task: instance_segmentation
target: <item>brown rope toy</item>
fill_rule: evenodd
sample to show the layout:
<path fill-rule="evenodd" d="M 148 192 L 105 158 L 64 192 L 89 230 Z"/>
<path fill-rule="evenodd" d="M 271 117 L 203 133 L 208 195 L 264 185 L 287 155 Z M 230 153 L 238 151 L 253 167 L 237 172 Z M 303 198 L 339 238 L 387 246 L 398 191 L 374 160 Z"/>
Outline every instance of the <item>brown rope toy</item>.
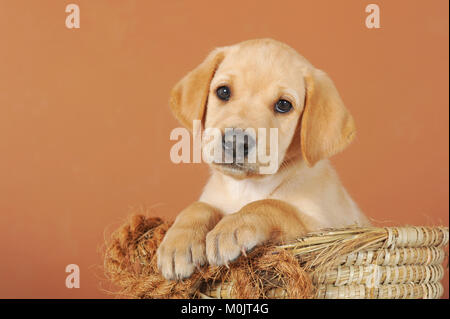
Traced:
<path fill-rule="evenodd" d="M 153 217 L 148 218 L 142 215 L 133 215 L 130 220 L 112 234 L 104 253 L 104 271 L 108 280 L 120 289 L 114 293 L 119 296 L 133 298 L 294 298 L 302 299 L 309 298 L 439 298 L 444 291 L 440 282 L 443 276 L 442 264 L 445 254 L 442 248 L 448 243 L 448 227 L 355 228 L 325 231 L 308 235 L 295 242 L 283 246 L 270 244 L 257 247 L 246 256 L 242 256 L 227 267 L 223 266 L 202 266 L 189 278 L 182 281 L 167 281 L 157 269 L 156 250 L 172 223 Z"/>

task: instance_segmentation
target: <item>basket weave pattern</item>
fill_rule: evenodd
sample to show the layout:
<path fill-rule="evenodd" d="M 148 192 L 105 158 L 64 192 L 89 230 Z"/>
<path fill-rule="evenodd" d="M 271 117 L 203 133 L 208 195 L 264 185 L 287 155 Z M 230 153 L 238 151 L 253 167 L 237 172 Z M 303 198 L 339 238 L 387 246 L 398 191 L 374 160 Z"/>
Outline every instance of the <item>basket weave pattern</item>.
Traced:
<path fill-rule="evenodd" d="M 156 251 L 172 223 L 158 218 L 141 215 L 133 215 L 128 222 L 114 232 L 105 247 L 104 264 L 105 274 L 109 282 L 119 289 L 112 293 L 125 297 L 136 298 L 323 298 L 331 299 L 342 298 L 365 298 L 369 299 L 384 298 L 440 298 L 443 293 L 442 279 L 444 272 L 442 264 L 446 256 L 444 249 L 449 240 L 449 227 L 402 227 L 330 229 L 308 234 L 290 243 L 282 245 L 268 244 L 257 247 L 228 266 L 204 266 L 197 270 L 190 278 L 180 281 L 167 281 L 158 270 Z"/>
<path fill-rule="evenodd" d="M 335 230 L 311 234 L 292 244 L 279 247 L 291 251 L 298 259 L 301 265 L 310 260 L 307 269 L 316 288 L 314 298 L 323 299 L 361 298 L 370 299 L 420 298 L 429 299 L 441 298 L 444 289 L 440 282 L 445 271 L 442 266 L 445 256 L 443 248 L 449 241 L 449 232 L 447 227 L 389 227 L 387 228 L 365 228 L 345 230 Z M 233 284 L 224 282 L 207 286 L 204 290 L 199 292 L 199 296 L 203 298 L 230 298 Z M 331 262 L 323 262 L 331 252 L 339 252 L 339 246 L 354 240 L 361 236 L 362 245 L 349 254 L 339 255 Z M 286 292 L 281 286 L 270 290 L 266 296 L 272 298 L 286 298 Z M 364 243 L 364 237 L 372 239 Z"/>

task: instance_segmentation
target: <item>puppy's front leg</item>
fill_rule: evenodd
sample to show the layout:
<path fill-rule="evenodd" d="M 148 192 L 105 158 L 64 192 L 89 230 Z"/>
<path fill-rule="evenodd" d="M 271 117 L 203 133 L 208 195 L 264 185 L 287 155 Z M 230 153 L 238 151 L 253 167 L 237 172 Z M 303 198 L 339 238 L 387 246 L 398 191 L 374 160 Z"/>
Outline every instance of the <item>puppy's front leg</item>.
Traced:
<path fill-rule="evenodd" d="M 194 272 L 196 266 L 201 266 L 206 262 L 205 239 L 208 232 L 219 222 L 221 215 L 218 211 L 208 204 L 201 202 L 195 202 L 182 211 L 177 217 L 174 223 L 166 234 L 157 251 L 158 267 L 166 279 L 180 279 L 188 277 Z"/>
<path fill-rule="evenodd" d="M 253 202 L 245 206 L 238 212 L 224 217 L 206 237 L 206 250 L 208 262 L 213 265 L 226 265 L 235 259 L 242 253 L 244 254 L 255 246 L 263 243 L 269 240 L 273 240 L 279 242 L 293 239 L 305 233 L 306 229 L 296 209 L 283 201 L 268 199 Z"/>

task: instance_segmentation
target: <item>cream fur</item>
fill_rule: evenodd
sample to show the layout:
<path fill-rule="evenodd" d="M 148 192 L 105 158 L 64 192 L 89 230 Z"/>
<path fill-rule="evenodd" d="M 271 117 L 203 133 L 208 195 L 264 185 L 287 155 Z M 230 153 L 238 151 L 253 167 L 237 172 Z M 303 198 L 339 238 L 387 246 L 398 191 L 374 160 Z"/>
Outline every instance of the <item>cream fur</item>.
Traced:
<path fill-rule="evenodd" d="M 205 128 L 214 127 L 222 130 L 227 127 L 279 129 L 278 151 L 279 165 L 277 172 L 271 175 L 260 175 L 256 173 L 260 163 L 245 164 L 243 169 L 230 169 L 220 164 L 211 164 L 211 177 L 198 200 L 180 213 L 158 249 L 158 266 L 167 279 L 178 279 L 190 276 L 197 266 L 207 262 L 218 265 L 227 264 L 250 249 L 269 240 L 282 241 L 290 240 L 306 232 L 331 227 L 340 227 L 352 225 L 369 225 L 369 221 L 361 212 L 342 185 L 327 158 L 344 149 L 351 141 L 356 133 L 353 119 L 345 107 L 331 79 L 322 71 L 316 69 L 304 58 L 287 45 L 270 39 L 245 41 L 236 45 L 215 49 L 203 63 L 179 82 L 172 91 L 171 108 L 181 123 L 190 128 L 192 120 L 202 120 Z M 288 99 L 294 107 L 288 114 L 274 114 L 273 105 L 279 98 Z M 225 84 L 231 88 L 232 96 L 227 103 L 215 97 L 216 88 Z"/>

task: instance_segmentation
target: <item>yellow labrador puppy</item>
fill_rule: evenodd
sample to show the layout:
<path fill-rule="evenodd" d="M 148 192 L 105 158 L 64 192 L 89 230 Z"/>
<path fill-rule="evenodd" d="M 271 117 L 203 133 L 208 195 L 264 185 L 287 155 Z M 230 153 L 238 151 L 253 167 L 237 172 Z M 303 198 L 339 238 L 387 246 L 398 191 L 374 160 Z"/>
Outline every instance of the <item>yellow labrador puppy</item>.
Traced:
<path fill-rule="evenodd" d="M 258 160 L 226 163 L 211 162 L 212 174 L 199 200 L 183 210 L 167 233 L 157 252 L 158 266 L 166 279 L 182 279 L 190 276 L 197 266 L 209 263 L 215 265 L 226 265 L 255 246 L 268 241 L 288 241 L 308 232 L 323 228 L 356 225 L 369 225 L 369 221 L 360 211 L 340 182 L 337 175 L 327 159 L 345 148 L 355 136 L 355 125 L 352 117 L 344 105 L 335 86 L 326 73 L 317 69 L 288 45 L 269 39 L 258 39 L 216 49 L 196 68 L 184 77 L 172 90 L 170 103 L 173 113 L 180 122 L 192 131 L 194 120 L 201 120 L 204 128 L 217 128 L 224 132 L 226 128 L 278 129 L 277 166 L 273 174 L 261 174 L 259 169 L 262 165 Z M 259 146 L 247 139 L 244 146 L 244 157 Z M 237 143 L 228 144 L 220 139 L 224 152 L 234 152 Z"/>

